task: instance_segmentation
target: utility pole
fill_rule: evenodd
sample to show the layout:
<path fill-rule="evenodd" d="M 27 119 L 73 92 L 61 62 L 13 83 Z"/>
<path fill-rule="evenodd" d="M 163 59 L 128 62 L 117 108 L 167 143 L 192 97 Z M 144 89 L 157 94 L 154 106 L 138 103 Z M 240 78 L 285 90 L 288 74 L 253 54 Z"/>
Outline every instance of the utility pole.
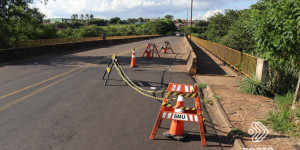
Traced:
<path fill-rule="evenodd" d="M 185 36 L 188 37 L 187 33 L 187 29 L 188 19 L 188 7 L 187 10 L 187 17 L 185 23 L 186 23 L 185 30 Z"/>
<path fill-rule="evenodd" d="M 190 29 L 190 43 L 191 45 L 191 41 L 192 27 L 192 12 L 193 0 L 191 0 L 191 16 Z"/>

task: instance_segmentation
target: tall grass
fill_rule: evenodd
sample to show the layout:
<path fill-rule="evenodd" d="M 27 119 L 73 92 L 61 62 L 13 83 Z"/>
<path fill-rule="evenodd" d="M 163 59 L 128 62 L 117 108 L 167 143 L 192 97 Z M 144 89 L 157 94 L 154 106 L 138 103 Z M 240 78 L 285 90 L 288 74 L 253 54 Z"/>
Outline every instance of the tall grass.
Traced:
<path fill-rule="evenodd" d="M 239 81 L 240 85 L 240 86 L 239 90 L 244 93 L 247 93 L 257 95 L 264 95 L 266 94 L 264 88 L 264 87 L 260 80 L 254 75 L 253 76 L 252 74 L 253 78 L 250 78 L 246 76 L 242 78 L 243 79 Z"/>
<path fill-rule="evenodd" d="M 279 132 L 283 134 L 294 136 L 299 136 L 300 134 L 300 124 L 298 124 L 297 125 L 296 120 L 300 119 L 300 108 L 298 107 L 295 111 L 291 111 L 291 107 L 293 100 L 294 95 L 292 94 L 294 93 L 290 92 L 285 95 L 276 95 L 274 100 L 276 105 L 278 109 L 270 112 L 268 117 L 267 119 L 267 123 L 271 126 L 274 131 Z"/>
<path fill-rule="evenodd" d="M 203 89 L 207 87 L 207 84 L 205 83 L 197 83 L 197 87 L 200 89 Z"/>

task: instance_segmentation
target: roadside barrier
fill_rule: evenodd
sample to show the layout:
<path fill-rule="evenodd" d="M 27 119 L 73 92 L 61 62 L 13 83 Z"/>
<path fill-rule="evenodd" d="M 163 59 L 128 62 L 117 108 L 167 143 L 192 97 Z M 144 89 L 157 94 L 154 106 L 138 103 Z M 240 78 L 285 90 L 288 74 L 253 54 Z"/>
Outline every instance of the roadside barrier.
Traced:
<path fill-rule="evenodd" d="M 177 121 L 182 121 L 198 123 L 199 128 L 200 132 L 200 135 L 202 146 L 206 146 L 206 142 L 205 135 L 206 129 L 205 127 L 203 114 L 200 101 L 199 94 L 198 96 L 194 98 L 195 102 L 196 110 L 183 110 L 180 108 L 184 108 L 182 102 L 182 104 L 178 103 L 175 107 L 166 107 L 165 104 L 167 104 L 171 92 L 174 92 L 182 94 L 187 93 L 192 95 L 198 93 L 198 89 L 196 85 L 178 84 L 170 83 L 167 90 L 168 92 L 163 100 L 163 105 L 162 105 L 152 131 L 150 138 L 152 140 L 154 140 L 158 129 L 160 126 L 163 119 L 172 120 L 172 124 L 171 125 L 170 130 L 167 134 L 166 132 L 165 135 L 180 140 L 184 137 L 184 132 L 182 132 L 183 128 L 183 124 Z M 181 101 L 181 98 L 178 99 Z M 176 131 L 174 130 L 178 130 L 178 132 Z M 180 135 L 175 135 L 178 134 Z"/>
<path fill-rule="evenodd" d="M 106 86 L 108 79 L 112 70 L 112 68 L 115 64 L 116 67 L 116 62 L 118 64 L 117 56 L 114 54 L 113 54 L 110 60 L 106 69 L 102 78 L 104 81 L 105 79 L 104 85 Z M 106 75 L 107 73 L 107 77 Z"/>
<path fill-rule="evenodd" d="M 20 47 L 24 47 L 41 46 L 46 45 L 61 44 L 68 43 L 81 42 L 92 41 L 96 41 L 105 40 L 101 37 L 87 37 L 83 38 L 65 38 L 47 39 L 34 40 L 24 41 L 16 41 L 12 43 L 12 44 L 14 48 Z M 106 40 L 125 39 L 135 38 L 142 37 L 149 37 L 160 36 L 159 34 L 156 34 L 152 35 L 139 35 L 121 36 L 116 36 L 106 37 Z"/>
<path fill-rule="evenodd" d="M 132 56 L 131 63 L 131 67 L 137 67 L 136 62 L 135 49 L 135 47 L 132 51 Z"/>
<path fill-rule="evenodd" d="M 147 49 L 146 47 L 144 54 L 143 52 L 142 59 L 146 53 L 147 56 L 147 59 L 153 58 L 154 53 L 158 53 L 157 54 L 160 59 L 160 56 L 156 46 L 155 43 L 150 43 L 147 45 Z"/>
<path fill-rule="evenodd" d="M 219 44 L 208 41 L 192 36 L 192 40 L 199 45 L 203 47 L 207 50 L 209 51 L 220 59 L 228 64 L 232 67 L 246 75 L 251 78 L 253 74 L 256 74 L 257 70 L 257 63 L 259 58 L 255 57 L 245 53 L 223 46 Z"/>
<path fill-rule="evenodd" d="M 167 53 L 167 50 L 170 49 L 174 55 L 174 52 L 171 47 L 169 41 L 165 41 L 162 46 L 159 52 L 163 49 L 163 53 Z"/>

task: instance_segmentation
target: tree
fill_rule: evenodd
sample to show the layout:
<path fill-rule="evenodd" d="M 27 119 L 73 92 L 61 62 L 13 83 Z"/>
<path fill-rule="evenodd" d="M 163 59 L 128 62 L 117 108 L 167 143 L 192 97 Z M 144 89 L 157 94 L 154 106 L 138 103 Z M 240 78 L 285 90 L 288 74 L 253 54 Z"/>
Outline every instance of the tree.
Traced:
<path fill-rule="evenodd" d="M 87 22 L 88 24 L 89 25 L 94 25 L 92 24 L 99 26 L 106 26 L 108 22 L 107 20 L 103 19 L 92 19 Z"/>
<path fill-rule="evenodd" d="M 231 24 L 229 29 L 227 35 L 223 36 L 220 42 L 221 44 L 240 51 L 243 52 L 248 53 L 252 53 L 255 47 L 254 46 L 255 44 L 253 38 L 253 30 L 250 28 L 249 24 L 250 24 L 249 20 L 251 12 L 251 10 L 249 9 L 244 9 L 239 12 L 239 16 L 237 20 L 236 20 L 232 23 Z"/>
<path fill-rule="evenodd" d="M 84 17 L 83 13 L 82 15 L 81 13 L 80 20 L 83 21 Z"/>
<path fill-rule="evenodd" d="M 167 19 L 164 19 L 160 20 L 150 21 L 145 24 L 142 26 L 144 30 L 144 33 L 142 34 L 165 34 L 175 32 L 177 28 L 176 27 L 172 20 Z"/>
<path fill-rule="evenodd" d="M 76 14 L 72 14 L 71 19 L 73 21 L 77 21 L 78 19 L 78 15 Z"/>
<path fill-rule="evenodd" d="M 128 18 L 127 21 L 129 24 L 132 24 L 138 21 L 137 19 L 133 18 Z"/>
<path fill-rule="evenodd" d="M 271 64 L 276 65 L 288 61 L 292 63 L 290 64 L 296 67 L 296 63 L 300 61 L 300 35 L 300 0 L 283 0 L 279 1 L 271 0 L 262 0 L 264 10 L 257 9 L 253 9 L 251 14 L 252 22 L 252 26 L 254 30 L 254 37 L 258 53 L 262 55 L 269 60 Z"/>
<path fill-rule="evenodd" d="M 8 0 L 4 1 L 0 1 L 0 48 L 6 48 L 11 46 L 14 41 L 28 40 L 32 39 L 36 39 L 43 34 L 41 23 L 43 22 L 44 15 L 39 12 L 37 8 L 30 8 L 28 4 L 34 2 L 31 0 L 17 0 L 19 1 L 11 0 Z"/>
<path fill-rule="evenodd" d="M 117 23 L 118 24 L 123 24 L 123 21 L 122 20 L 118 20 Z"/>
<path fill-rule="evenodd" d="M 208 26 L 209 22 L 205 20 L 198 20 L 195 24 L 195 26 L 206 27 Z"/>
<path fill-rule="evenodd" d="M 233 22 L 238 19 L 239 15 L 239 12 L 234 10 L 225 10 L 225 15 L 224 15 L 220 13 L 213 14 L 215 15 L 209 18 L 208 19 L 209 25 L 208 25 L 206 33 L 205 33 L 208 39 L 209 40 L 217 43 L 221 43 L 221 38 L 227 34 L 230 27 Z"/>
<path fill-rule="evenodd" d="M 85 27 L 81 27 L 78 31 L 75 36 L 78 38 L 89 37 L 97 37 L 101 36 L 102 32 L 103 34 L 103 29 L 100 27 L 95 26 L 97 25 L 92 25 Z"/>
<path fill-rule="evenodd" d="M 144 19 L 141 17 L 139 17 L 138 20 L 140 22 L 144 22 Z"/>
<path fill-rule="evenodd" d="M 43 31 L 44 33 L 42 37 L 40 38 L 47 39 L 52 39 L 57 38 L 57 33 L 56 35 L 57 30 L 54 25 L 55 24 L 47 24 L 43 25 L 44 30 L 43 28 Z"/>
<path fill-rule="evenodd" d="M 94 15 L 92 14 L 91 13 L 89 18 L 92 20 L 94 19 Z"/>
<path fill-rule="evenodd" d="M 118 17 L 113 17 L 115 18 L 111 18 L 109 21 L 109 24 L 117 24 L 119 20 L 122 20 Z"/>
<path fill-rule="evenodd" d="M 280 94 L 284 94 L 295 89 L 300 71 L 300 67 L 296 65 L 300 60 L 300 1 L 298 0 L 262 0 L 256 5 L 254 5 L 252 11 L 250 15 L 250 19 L 251 27 L 253 31 L 253 37 L 255 45 L 255 54 L 267 60 L 270 67 L 271 68 L 268 73 L 268 79 L 267 86 L 270 91 L 274 93 Z"/>
<path fill-rule="evenodd" d="M 86 20 L 89 20 L 89 14 L 86 14 L 85 17 Z"/>
<path fill-rule="evenodd" d="M 165 17 L 163 18 L 173 20 L 174 16 L 173 18 L 173 15 L 165 15 Z"/>
<path fill-rule="evenodd" d="M 178 23 L 182 23 L 182 20 L 180 19 L 177 20 Z"/>

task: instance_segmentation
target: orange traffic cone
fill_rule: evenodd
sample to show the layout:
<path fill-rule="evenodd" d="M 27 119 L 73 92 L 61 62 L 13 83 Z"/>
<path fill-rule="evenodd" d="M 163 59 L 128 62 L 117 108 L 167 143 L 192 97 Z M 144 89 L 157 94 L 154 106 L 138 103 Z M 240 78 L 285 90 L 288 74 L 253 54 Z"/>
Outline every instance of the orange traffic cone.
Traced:
<path fill-rule="evenodd" d="M 166 46 L 167 45 L 163 44 L 163 53 L 166 53 Z"/>
<path fill-rule="evenodd" d="M 136 60 L 135 51 L 135 47 L 132 52 L 131 66 L 132 67 L 137 67 L 136 64 Z"/>
<path fill-rule="evenodd" d="M 172 120 L 171 127 L 170 125 L 170 129 L 169 131 L 164 133 L 164 134 L 166 137 L 170 137 L 174 139 L 181 140 L 183 140 L 187 135 L 184 131 L 184 121 Z M 183 98 L 182 96 L 178 96 L 177 103 L 176 101 L 176 106 L 183 107 L 184 107 L 184 103 Z M 177 113 L 182 113 L 184 112 L 183 109 L 175 109 L 174 112 Z"/>
<path fill-rule="evenodd" d="M 147 48 L 147 59 L 150 59 L 150 50 L 151 49 Z"/>

